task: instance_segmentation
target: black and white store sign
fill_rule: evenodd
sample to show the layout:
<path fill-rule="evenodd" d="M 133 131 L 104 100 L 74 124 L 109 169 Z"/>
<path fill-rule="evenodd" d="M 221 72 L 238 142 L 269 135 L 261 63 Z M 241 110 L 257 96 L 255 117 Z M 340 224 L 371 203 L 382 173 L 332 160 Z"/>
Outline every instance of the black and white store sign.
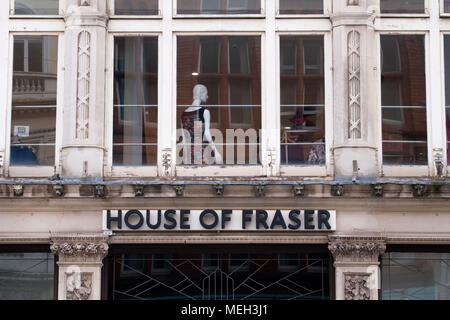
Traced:
<path fill-rule="evenodd" d="M 219 230 L 230 231 L 336 231 L 336 210 L 300 210 L 296 209 L 288 210 L 217 210 L 213 209 L 197 210 L 173 210 L 169 209 L 161 210 L 142 210 L 133 209 L 129 210 L 103 210 L 103 228 L 104 232 L 113 231 L 168 231 L 172 230 L 177 231 L 215 231 Z"/>

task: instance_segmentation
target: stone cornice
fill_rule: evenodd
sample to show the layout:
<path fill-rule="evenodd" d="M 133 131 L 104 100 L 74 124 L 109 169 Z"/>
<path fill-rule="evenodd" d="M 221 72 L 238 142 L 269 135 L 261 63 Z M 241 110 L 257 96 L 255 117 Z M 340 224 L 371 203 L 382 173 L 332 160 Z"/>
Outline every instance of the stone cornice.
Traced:
<path fill-rule="evenodd" d="M 343 236 L 333 235 L 329 237 L 329 243 L 328 247 L 333 255 L 335 262 L 360 262 L 364 263 L 369 262 L 378 263 L 378 257 L 386 251 L 386 242 L 384 237 L 376 236 Z"/>
<path fill-rule="evenodd" d="M 100 235 L 72 235 L 58 236 L 51 236 L 51 244 L 50 248 L 53 253 L 59 255 L 59 262 L 101 262 L 108 252 L 109 247 L 108 244 L 108 237 Z"/>

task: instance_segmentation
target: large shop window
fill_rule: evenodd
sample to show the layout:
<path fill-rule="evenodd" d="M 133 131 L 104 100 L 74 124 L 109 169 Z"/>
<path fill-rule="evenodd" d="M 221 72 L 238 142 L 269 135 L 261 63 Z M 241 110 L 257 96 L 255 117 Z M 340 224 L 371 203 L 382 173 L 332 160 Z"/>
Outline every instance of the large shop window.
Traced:
<path fill-rule="evenodd" d="M 325 116 L 324 93 L 324 42 L 322 36 L 281 36 L 280 41 L 280 60 L 281 108 L 280 112 L 281 120 L 281 163 L 285 165 L 325 165 Z"/>
<path fill-rule="evenodd" d="M 140 166 L 157 165 L 157 145 L 158 99 L 157 93 L 158 89 L 158 37 L 115 37 L 114 48 L 114 85 L 113 146 L 113 165 L 122 166 Z"/>
<path fill-rule="evenodd" d="M 204 15 L 213 14 L 261 14 L 261 0 L 177 0 L 177 14 L 206 14 Z"/>
<path fill-rule="evenodd" d="M 446 121 L 446 130 L 447 152 L 447 163 L 450 164 L 450 35 L 444 35 L 444 43 L 445 51 L 444 49 L 445 59 L 445 89 Z"/>
<path fill-rule="evenodd" d="M 177 102 L 177 164 L 192 165 L 224 164 L 231 165 L 254 165 L 260 163 L 261 95 L 261 42 L 259 36 L 178 36 Z"/>
<path fill-rule="evenodd" d="M 330 265 L 329 254 L 320 248 L 308 248 L 308 252 L 298 247 L 271 248 L 254 246 L 251 248 L 231 246 L 225 249 L 212 246 L 202 248 L 185 246 L 181 249 L 173 247 L 159 248 L 111 248 L 109 255 L 104 261 L 107 283 L 108 298 L 112 300 L 251 300 L 330 300 Z M 138 254 L 131 254 L 131 250 Z"/>
<path fill-rule="evenodd" d="M 410 252 L 390 252 L 383 255 L 382 260 L 382 300 L 450 300 L 450 253 Z"/>
<path fill-rule="evenodd" d="M 159 0 L 115 0 L 114 5 L 114 14 L 117 15 L 159 15 Z"/>
<path fill-rule="evenodd" d="M 380 9 L 381 13 L 385 13 L 390 14 L 394 13 L 409 14 L 414 14 L 421 13 L 423 14 L 425 9 L 424 4 L 424 0 L 380 0 Z"/>
<path fill-rule="evenodd" d="M 418 35 L 381 35 L 381 60 L 382 64 L 381 83 L 383 152 L 383 164 L 388 165 L 427 165 L 427 130 L 426 95 L 424 36 Z"/>
<path fill-rule="evenodd" d="M 10 161 L 11 166 L 28 166 L 32 165 L 53 166 L 55 161 L 56 104 L 57 96 L 57 72 L 58 36 L 14 36 L 14 45 L 12 100 L 12 115 Z"/>
<path fill-rule="evenodd" d="M 59 0 L 14 0 L 14 13 L 18 15 L 57 15 L 59 8 Z M 4 0 L 5 3 L 8 0 Z"/>
<path fill-rule="evenodd" d="M 323 14 L 323 1 L 319 0 L 279 0 L 279 14 Z"/>
<path fill-rule="evenodd" d="M 50 253 L 0 253 L 0 300 L 50 300 L 54 299 L 54 255 Z"/>

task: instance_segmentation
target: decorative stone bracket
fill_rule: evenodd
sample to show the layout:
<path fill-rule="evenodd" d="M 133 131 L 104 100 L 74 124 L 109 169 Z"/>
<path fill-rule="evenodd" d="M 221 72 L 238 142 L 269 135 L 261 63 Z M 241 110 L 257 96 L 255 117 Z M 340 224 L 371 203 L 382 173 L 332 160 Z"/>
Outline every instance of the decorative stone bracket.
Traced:
<path fill-rule="evenodd" d="M 378 299 L 378 292 L 380 285 L 379 256 L 385 252 L 386 248 L 385 240 L 383 237 L 357 236 L 329 236 L 329 249 L 333 255 L 336 274 L 336 299 L 341 300 L 374 300 Z"/>
<path fill-rule="evenodd" d="M 101 262 L 108 252 L 108 237 L 102 236 L 56 236 L 51 238 L 51 244 L 50 248 L 53 253 L 59 255 L 59 261 L 68 262 Z"/>
<path fill-rule="evenodd" d="M 51 244 L 50 248 L 53 253 L 58 255 L 59 276 L 58 291 L 58 299 L 63 300 L 99 300 L 101 297 L 101 277 L 102 261 L 108 252 L 108 237 L 101 235 L 56 235 L 51 237 Z"/>
<path fill-rule="evenodd" d="M 332 254 L 336 262 L 374 262 L 378 263 L 379 256 L 385 252 L 386 248 L 385 240 L 381 237 L 347 236 L 329 236 L 329 243 L 328 247 Z"/>

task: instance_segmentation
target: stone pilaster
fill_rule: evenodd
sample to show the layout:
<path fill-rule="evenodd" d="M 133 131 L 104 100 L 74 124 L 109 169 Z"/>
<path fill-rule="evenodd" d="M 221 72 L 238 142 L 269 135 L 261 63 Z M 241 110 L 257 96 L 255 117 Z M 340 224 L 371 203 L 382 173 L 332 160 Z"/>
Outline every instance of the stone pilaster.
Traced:
<path fill-rule="evenodd" d="M 331 17 L 333 26 L 334 104 L 334 122 L 339 125 L 334 125 L 334 146 L 333 153 L 336 176 L 345 177 L 355 177 L 354 160 L 357 165 L 356 176 L 374 177 L 378 175 L 377 144 L 378 130 L 377 121 L 377 109 L 378 105 L 376 91 L 373 85 L 379 82 L 376 69 L 378 60 L 376 36 L 374 29 L 374 22 L 378 7 L 378 0 L 344 0 L 340 1 L 333 1 L 333 13 Z"/>
<path fill-rule="evenodd" d="M 102 261 L 108 252 L 108 237 L 97 235 L 66 235 L 64 236 L 53 236 L 51 240 L 51 251 L 58 256 L 58 264 L 59 270 L 58 277 L 59 281 L 58 286 L 58 300 L 101 300 L 101 277 Z"/>
<path fill-rule="evenodd" d="M 65 33 L 65 54 L 64 99 L 63 140 L 61 153 L 62 177 L 101 177 L 103 173 L 104 154 L 104 129 L 105 125 L 104 110 L 105 57 L 106 51 L 106 25 L 107 21 L 106 8 L 106 0 L 66 0 L 65 17 L 66 28 Z"/>
<path fill-rule="evenodd" d="M 381 278 L 379 264 L 379 256 L 385 252 L 386 247 L 384 238 L 380 237 L 354 236 L 329 236 L 329 249 L 333 255 L 334 259 L 335 274 L 336 296 L 336 300 L 379 300 L 379 295 L 378 291 L 381 287 Z"/>

